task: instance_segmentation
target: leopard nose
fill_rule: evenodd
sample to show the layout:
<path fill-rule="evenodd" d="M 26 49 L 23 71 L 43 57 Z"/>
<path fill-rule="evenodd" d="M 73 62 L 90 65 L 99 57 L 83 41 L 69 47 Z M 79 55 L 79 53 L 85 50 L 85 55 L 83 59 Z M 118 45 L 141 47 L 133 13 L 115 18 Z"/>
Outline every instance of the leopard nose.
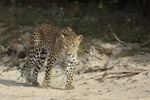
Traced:
<path fill-rule="evenodd" d="M 72 53 L 67 53 L 68 56 L 72 55 L 70 54 Z"/>

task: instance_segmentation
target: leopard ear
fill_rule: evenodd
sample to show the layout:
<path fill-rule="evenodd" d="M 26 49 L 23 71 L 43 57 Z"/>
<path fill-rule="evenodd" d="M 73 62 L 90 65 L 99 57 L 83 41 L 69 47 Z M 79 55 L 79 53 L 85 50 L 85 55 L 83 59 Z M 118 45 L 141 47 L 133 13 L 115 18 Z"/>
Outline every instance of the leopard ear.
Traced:
<path fill-rule="evenodd" d="M 73 31 L 70 27 L 66 27 L 67 30 L 71 32 L 72 31 Z"/>
<path fill-rule="evenodd" d="M 66 33 L 61 33 L 61 36 L 63 39 L 68 36 Z"/>
<path fill-rule="evenodd" d="M 60 34 L 61 38 L 65 39 L 63 38 L 65 38 L 64 34 Z"/>
<path fill-rule="evenodd" d="M 60 33 L 61 38 L 64 39 L 68 36 L 68 35 L 64 33 Z"/>
<path fill-rule="evenodd" d="M 83 35 L 78 35 L 79 40 L 81 41 L 83 39 Z"/>

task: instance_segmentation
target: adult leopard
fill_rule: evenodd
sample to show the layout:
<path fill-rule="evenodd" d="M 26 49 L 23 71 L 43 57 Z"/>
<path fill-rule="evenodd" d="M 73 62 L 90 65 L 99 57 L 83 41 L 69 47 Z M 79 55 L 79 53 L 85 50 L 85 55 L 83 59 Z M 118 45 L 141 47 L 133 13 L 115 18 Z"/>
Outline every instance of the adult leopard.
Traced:
<path fill-rule="evenodd" d="M 72 85 L 73 79 L 77 57 L 77 53 L 80 43 L 82 39 L 82 35 L 76 35 L 74 31 L 70 28 L 69 27 L 62 29 L 56 27 L 48 24 L 41 24 L 41 25 L 35 28 L 32 35 L 31 46 L 27 61 L 25 65 L 21 70 L 21 74 L 26 80 L 26 85 L 39 86 L 39 84 L 37 80 L 38 76 L 38 73 L 43 66 L 43 65 L 46 59 L 47 61 L 47 62 L 44 80 L 43 83 L 43 87 L 48 88 L 50 87 L 50 81 L 51 77 L 52 69 L 56 60 L 60 58 L 61 56 L 65 54 L 65 57 L 62 57 L 65 59 L 66 73 L 67 78 L 66 81 L 66 86 L 65 84 L 66 89 L 72 89 L 75 87 L 73 86 Z"/>

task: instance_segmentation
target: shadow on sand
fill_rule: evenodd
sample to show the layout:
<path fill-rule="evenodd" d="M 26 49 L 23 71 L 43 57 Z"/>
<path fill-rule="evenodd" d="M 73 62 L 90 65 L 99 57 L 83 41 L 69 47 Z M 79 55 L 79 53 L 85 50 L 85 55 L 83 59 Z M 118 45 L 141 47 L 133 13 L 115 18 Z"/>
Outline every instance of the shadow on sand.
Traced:
<path fill-rule="evenodd" d="M 8 80 L 0 79 L 0 84 L 2 84 L 8 86 L 25 86 L 25 84 L 23 83 L 12 80 Z"/>

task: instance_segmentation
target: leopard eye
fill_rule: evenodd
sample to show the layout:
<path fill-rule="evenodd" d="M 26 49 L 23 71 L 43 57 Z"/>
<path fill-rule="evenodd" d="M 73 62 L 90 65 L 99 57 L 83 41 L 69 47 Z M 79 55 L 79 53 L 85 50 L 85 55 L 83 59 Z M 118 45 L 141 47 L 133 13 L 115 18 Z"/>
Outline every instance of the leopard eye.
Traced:
<path fill-rule="evenodd" d="M 67 45 L 64 45 L 65 50 L 67 47 Z"/>
<path fill-rule="evenodd" d="M 73 46 L 74 47 L 75 47 L 74 43 Z"/>
<path fill-rule="evenodd" d="M 73 43 L 73 47 L 76 47 L 76 45 L 77 44 Z"/>

